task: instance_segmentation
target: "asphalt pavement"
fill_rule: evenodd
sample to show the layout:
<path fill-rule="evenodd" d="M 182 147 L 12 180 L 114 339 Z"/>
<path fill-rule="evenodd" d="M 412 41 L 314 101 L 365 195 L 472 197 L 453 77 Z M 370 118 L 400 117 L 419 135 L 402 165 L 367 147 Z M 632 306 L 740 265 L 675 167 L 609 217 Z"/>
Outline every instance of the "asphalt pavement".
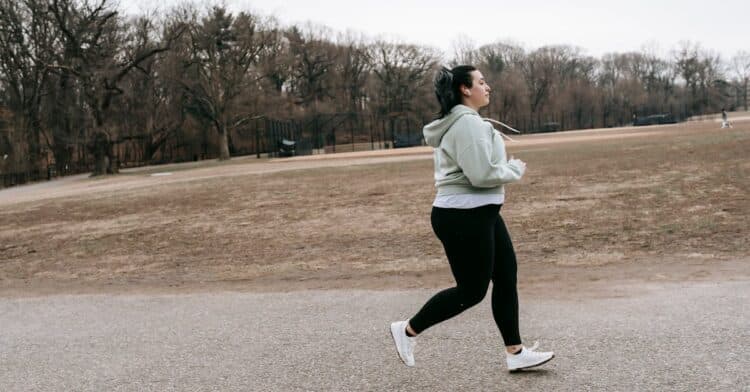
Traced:
<path fill-rule="evenodd" d="M 196 294 L 126 295 L 69 295 L 28 298 L 0 298 L 0 388 L 4 391 L 494 391 L 750 391 L 750 282 L 744 281 L 633 286 L 619 297 L 565 299 L 521 293 L 521 331 L 527 345 L 539 340 L 541 349 L 556 351 L 556 359 L 537 370 L 511 374 L 506 372 L 501 339 L 492 321 L 489 295 L 480 305 L 423 333 L 416 346 L 416 368 L 407 368 L 398 360 L 388 330 L 389 322 L 412 315 L 434 290 L 388 291 L 313 291 L 282 293 L 221 292 Z"/>

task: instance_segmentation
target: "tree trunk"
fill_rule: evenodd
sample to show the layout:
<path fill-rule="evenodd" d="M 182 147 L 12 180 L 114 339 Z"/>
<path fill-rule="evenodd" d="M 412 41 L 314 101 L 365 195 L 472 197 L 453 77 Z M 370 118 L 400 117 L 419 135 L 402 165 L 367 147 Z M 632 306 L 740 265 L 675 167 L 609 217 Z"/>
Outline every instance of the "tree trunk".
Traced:
<path fill-rule="evenodd" d="M 111 143 L 110 145 L 110 151 L 109 149 L 110 154 L 108 156 L 108 166 L 107 173 L 110 174 L 119 174 L 119 168 L 120 164 L 119 153 L 119 151 L 117 155 L 112 153 L 112 149 L 113 145 Z"/>
<path fill-rule="evenodd" d="M 117 174 L 119 171 L 119 162 L 115 159 L 113 159 L 112 148 L 112 144 L 107 133 L 100 131 L 95 134 L 93 143 L 90 149 L 92 150 L 94 157 L 94 169 L 91 176 L 96 176 L 108 174 Z"/>
<path fill-rule="evenodd" d="M 225 124 L 221 124 L 219 131 L 220 137 L 220 153 L 219 160 L 229 160 L 230 158 L 229 146 L 228 137 L 228 132 Z"/>
<path fill-rule="evenodd" d="M 72 158 L 69 150 L 65 141 L 60 139 L 59 137 L 54 137 L 54 145 L 52 150 L 56 166 L 59 174 L 62 175 L 66 174 L 66 168 L 71 162 Z"/>
<path fill-rule="evenodd" d="M 91 176 L 97 176 L 106 174 L 106 169 L 109 165 L 109 161 L 107 155 L 97 150 L 94 150 L 94 169 Z"/>
<path fill-rule="evenodd" d="M 23 120 L 23 129 L 25 129 L 27 146 L 28 148 L 28 153 L 26 166 L 28 171 L 40 170 L 40 163 L 41 153 L 39 128 L 34 125 L 33 121 L 28 118 Z"/>

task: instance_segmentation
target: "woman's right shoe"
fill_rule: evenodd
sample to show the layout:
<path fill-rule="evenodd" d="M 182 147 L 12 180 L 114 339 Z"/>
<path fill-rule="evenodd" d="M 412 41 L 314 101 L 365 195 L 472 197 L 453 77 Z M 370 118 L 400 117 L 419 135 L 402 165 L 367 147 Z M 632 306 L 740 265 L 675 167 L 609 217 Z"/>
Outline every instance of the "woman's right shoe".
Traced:
<path fill-rule="evenodd" d="M 554 352 L 537 352 L 538 342 L 536 342 L 531 348 L 523 347 L 521 351 L 517 354 L 511 354 L 506 352 L 506 357 L 508 369 L 511 372 L 517 371 L 534 367 L 539 366 L 550 361 L 554 356 Z"/>
<path fill-rule="evenodd" d="M 409 321 L 399 321 L 391 324 L 390 327 L 392 336 L 394 340 L 399 358 L 408 366 L 414 366 L 415 364 L 413 353 L 416 342 L 416 338 L 409 337 L 406 333 L 406 327 Z"/>

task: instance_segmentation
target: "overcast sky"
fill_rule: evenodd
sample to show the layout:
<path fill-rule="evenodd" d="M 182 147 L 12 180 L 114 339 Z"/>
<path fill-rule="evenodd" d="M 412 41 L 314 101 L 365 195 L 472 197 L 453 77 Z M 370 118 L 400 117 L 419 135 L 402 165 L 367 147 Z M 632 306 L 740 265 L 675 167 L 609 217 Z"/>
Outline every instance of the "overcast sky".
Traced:
<path fill-rule="evenodd" d="M 223 0 L 231 11 L 249 10 L 268 15 L 274 15 L 285 25 L 304 23 L 308 21 L 327 26 L 338 32 L 353 30 L 374 38 L 382 36 L 386 39 L 433 46 L 451 55 L 452 45 L 461 35 L 480 45 L 500 40 L 512 40 L 529 49 L 551 44 L 568 44 L 581 47 L 589 54 L 598 57 L 605 53 L 641 50 L 645 45 L 665 55 L 682 40 L 698 42 L 705 48 L 715 50 L 726 60 L 740 50 L 750 51 L 750 33 L 748 21 L 750 14 L 750 1 L 730 0 L 715 1 L 679 0 L 580 0 L 558 1 L 526 0 L 504 1 L 495 0 L 453 1 L 437 0 L 388 0 L 368 1 L 346 0 Z M 153 0 L 120 0 L 121 8 L 131 14 L 153 9 Z M 160 0 L 161 7 L 168 7 L 180 0 Z"/>

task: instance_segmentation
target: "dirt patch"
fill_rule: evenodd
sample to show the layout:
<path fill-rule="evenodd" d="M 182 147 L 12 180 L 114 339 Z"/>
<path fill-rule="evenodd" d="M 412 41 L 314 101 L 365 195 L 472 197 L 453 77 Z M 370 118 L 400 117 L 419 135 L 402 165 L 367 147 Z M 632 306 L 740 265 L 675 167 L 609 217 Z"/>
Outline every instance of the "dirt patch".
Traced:
<path fill-rule="evenodd" d="M 197 289 L 288 290 L 311 288 L 378 288 L 439 287 L 452 282 L 441 245 L 433 235 L 428 218 L 434 193 L 430 149 L 419 148 L 341 157 L 274 161 L 245 158 L 225 162 L 127 170 L 123 175 L 93 179 L 82 176 L 0 191 L 0 290 L 7 295 L 22 293 Z M 733 129 L 720 130 L 710 121 L 673 126 L 618 129 L 524 136 L 508 145 L 509 153 L 527 161 L 529 170 L 523 182 L 508 186 L 503 214 L 513 236 L 520 264 L 519 274 L 523 291 L 538 285 L 570 291 L 585 283 L 603 285 L 612 280 L 662 280 L 746 279 L 750 275 L 747 226 L 750 216 L 749 124 L 738 122 Z M 172 172 L 170 176 L 151 176 L 161 172 Z"/>

